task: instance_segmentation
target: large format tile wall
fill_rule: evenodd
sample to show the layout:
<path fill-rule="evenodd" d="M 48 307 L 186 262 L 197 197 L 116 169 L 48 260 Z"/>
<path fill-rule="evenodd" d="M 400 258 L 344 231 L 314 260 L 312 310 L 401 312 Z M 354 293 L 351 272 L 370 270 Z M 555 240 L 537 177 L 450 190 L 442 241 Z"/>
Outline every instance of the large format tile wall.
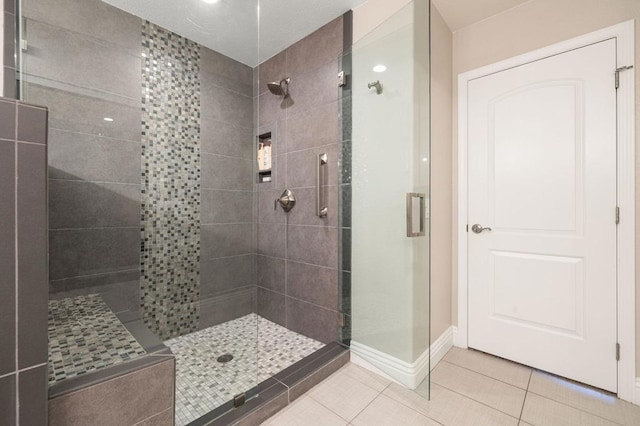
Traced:
<path fill-rule="evenodd" d="M 26 81 L 24 99 L 49 107 L 49 193 L 50 291 L 54 299 L 84 294 L 99 293 L 115 313 L 126 311 L 139 312 L 140 302 L 141 111 L 141 20 L 97 0 L 29 0 L 22 3 L 28 47 L 23 56 Z"/>
<path fill-rule="evenodd" d="M 47 240 L 46 232 L 47 212 L 46 198 L 47 148 L 47 110 L 0 97 L 0 343 L 0 425 L 43 425 L 47 423 Z"/>
<path fill-rule="evenodd" d="M 271 132 L 273 140 L 272 148 L 274 155 L 272 182 L 259 184 L 258 193 L 258 313 L 262 316 L 295 331 L 323 342 L 335 341 L 338 336 L 339 312 L 338 270 L 339 244 L 338 180 L 341 133 L 339 88 L 337 82 L 343 49 L 344 19 L 340 17 L 268 60 L 259 67 L 258 128 L 259 134 Z M 316 216 L 316 157 L 322 153 L 328 154 L 328 176 L 323 189 L 327 197 L 328 215 L 325 219 Z M 292 190 L 297 200 L 295 207 L 287 214 L 280 208 L 274 210 L 274 201 L 286 187 Z M 284 99 L 269 92 L 266 83 L 279 80 L 290 76 L 289 97 Z"/>
<path fill-rule="evenodd" d="M 95 293 L 101 294 L 114 312 L 140 314 L 141 295 L 150 293 L 141 288 L 141 193 L 147 186 L 144 175 L 150 166 L 142 151 L 143 109 L 142 100 L 146 93 L 143 76 L 142 20 L 98 0 L 30 0 L 22 2 L 28 46 L 24 58 L 26 100 L 49 106 L 50 240 L 50 292 L 53 299 Z M 183 201 L 196 228 L 185 231 L 173 220 L 176 232 L 160 227 L 154 230 L 159 247 L 178 247 L 186 241 L 200 240 L 200 254 L 190 252 L 192 270 L 178 277 L 170 292 L 159 298 L 165 301 L 174 295 L 192 315 L 173 315 L 171 336 L 184 331 L 210 326 L 255 311 L 256 255 L 253 183 L 253 77 L 251 68 L 199 45 L 199 57 L 185 58 L 199 80 L 200 101 L 191 98 L 194 113 L 199 113 L 200 128 L 191 135 L 181 134 L 174 141 L 199 138 L 193 150 L 200 150 L 199 164 L 189 162 L 200 175 L 197 183 L 191 182 L 193 199 Z M 170 82 L 170 73 L 162 73 L 163 96 L 180 95 L 181 88 Z M 152 268 L 152 280 L 161 281 L 164 268 Z M 169 111 L 164 97 L 161 111 L 147 111 L 161 115 Z M 165 154 L 177 155 L 174 149 L 166 139 Z M 163 307 L 159 310 L 165 317 L 176 310 Z M 198 306 L 196 278 L 199 272 L 200 278 Z"/>

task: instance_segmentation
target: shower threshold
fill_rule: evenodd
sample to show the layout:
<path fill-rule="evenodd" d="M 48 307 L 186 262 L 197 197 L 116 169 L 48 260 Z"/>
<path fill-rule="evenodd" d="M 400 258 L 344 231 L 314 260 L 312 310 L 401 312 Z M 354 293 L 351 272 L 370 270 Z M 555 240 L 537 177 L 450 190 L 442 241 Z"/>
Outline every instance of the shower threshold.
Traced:
<path fill-rule="evenodd" d="M 176 412 L 175 425 L 185 426 L 228 402 L 236 395 L 243 393 L 325 346 L 324 344 L 283 327 L 255 314 L 250 314 L 240 318 L 186 335 L 171 339 L 164 342 L 174 354 L 176 359 Z M 218 362 L 218 358 L 228 355 L 233 357 L 226 362 Z"/>

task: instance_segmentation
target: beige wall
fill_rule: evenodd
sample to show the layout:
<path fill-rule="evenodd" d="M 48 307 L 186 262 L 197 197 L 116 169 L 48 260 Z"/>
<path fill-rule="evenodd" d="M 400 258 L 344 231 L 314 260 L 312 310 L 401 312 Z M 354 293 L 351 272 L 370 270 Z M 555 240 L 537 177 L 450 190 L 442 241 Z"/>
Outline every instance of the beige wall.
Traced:
<path fill-rule="evenodd" d="M 640 0 L 532 0 L 517 7 L 458 31 L 453 35 L 453 75 L 456 82 L 458 74 L 514 56 L 628 20 L 636 19 L 640 25 Z M 457 88 L 454 84 L 453 160 L 454 168 L 452 173 L 454 188 L 457 188 L 456 176 L 457 152 L 456 118 L 457 112 Z M 454 255 L 452 273 L 454 285 L 453 294 L 453 322 L 457 323 L 457 315 L 456 260 Z M 455 254 L 456 229 L 460 229 L 462 225 L 456 225 L 457 208 L 456 204 L 457 194 L 454 190 L 453 198 L 454 242 L 453 250 Z M 640 70 L 636 70 L 636 100 L 640 102 Z M 636 28 L 636 62 L 640 52 L 640 28 Z M 640 103 L 637 103 L 636 127 L 640 130 Z M 640 166 L 637 167 L 636 184 L 640 183 Z M 640 249 L 636 254 L 636 264 L 640 259 Z M 636 219 L 636 225 L 640 231 L 640 220 Z M 433 62 L 434 73 L 439 64 Z M 640 140 L 640 131 L 637 132 L 637 144 Z M 640 242 L 640 233 L 635 240 Z M 640 204 L 640 195 L 636 200 Z M 640 282 L 636 279 L 636 288 Z M 636 369 L 640 371 L 640 362 Z"/>
<path fill-rule="evenodd" d="M 452 203 L 452 54 L 453 39 L 451 32 L 437 10 L 432 7 L 431 14 L 431 180 L 431 337 L 431 342 L 437 339 L 452 323 L 451 313 Z"/>

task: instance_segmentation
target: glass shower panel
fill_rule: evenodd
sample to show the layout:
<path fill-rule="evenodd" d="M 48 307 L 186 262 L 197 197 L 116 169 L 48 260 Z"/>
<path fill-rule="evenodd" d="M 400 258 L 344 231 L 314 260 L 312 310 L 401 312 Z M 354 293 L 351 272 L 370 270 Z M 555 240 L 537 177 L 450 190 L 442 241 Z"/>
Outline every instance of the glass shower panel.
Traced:
<path fill-rule="evenodd" d="M 429 57 L 429 41 L 428 36 L 429 12 L 427 2 L 412 2 L 353 45 L 353 106 L 352 169 L 351 268 L 352 328 L 351 350 L 353 354 L 387 374 L 402 384 L 428 398 L 429 348 Z"/>
<path fill-rule="evenodd" d="M 22 0 L 20 83 L 22 100 L 49 108 L 49 241 L 50 263 L 49 344 L 50 398 L 62 395 L 68 389 L 95 385 L 122 373 L 132 359 L 138 367 L 161 357 L 176 358 L 175 414 L 177 426 L 212 419 L 234 407 L 234 396 L 248 399 L 255 395 L 258 382 L 256 171 L 253 73 L 258 61 L 258 0 L 235 2 L 199 2 L 100 0 Z"/>

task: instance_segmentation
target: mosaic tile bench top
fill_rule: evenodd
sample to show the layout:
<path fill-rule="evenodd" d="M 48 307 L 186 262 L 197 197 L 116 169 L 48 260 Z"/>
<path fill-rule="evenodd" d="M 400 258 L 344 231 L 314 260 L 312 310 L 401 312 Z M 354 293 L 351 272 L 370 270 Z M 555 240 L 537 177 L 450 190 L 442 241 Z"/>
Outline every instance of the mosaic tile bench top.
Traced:
<path fill-rule="evenodd" d="M 187 335 L 171 339 L 164 342 L 176 356 L 176 426 L 186 425 L 229 401 L 236 395 L 254 387 L 260 382 L 276 374 L 324 346 L 322 343 L 294 332 L 254 314 L 249 315 Z M 217 358 L 228 353 L 234 357 L 231 361 L 224 363 L 217 362 Z"/>
<path fill-rule="evenodd" d="M 49 386 L 65 379 L 77 376 L 125 362 L 147 353 L 110 309 L 99 295 L 89 295 L 66 299 L 49 301 L 48 311 L 49 367 Z"/>

